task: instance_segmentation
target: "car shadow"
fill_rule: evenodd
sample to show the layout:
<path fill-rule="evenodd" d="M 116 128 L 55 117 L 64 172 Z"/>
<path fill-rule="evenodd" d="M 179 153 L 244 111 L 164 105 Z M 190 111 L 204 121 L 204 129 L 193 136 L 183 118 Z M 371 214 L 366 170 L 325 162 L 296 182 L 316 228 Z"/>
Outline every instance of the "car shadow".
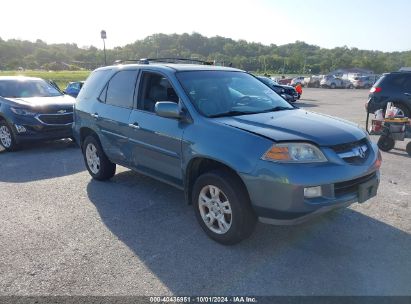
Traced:
<path fill-rule="evenodd" d="M 394 148 L 391 150 L 384 153 L 386 153 L 398 156 L 409 157 L 411 157 L 406 151 L 405 149 L 399 148 Z"/>
<path fill-rule="evenodd" d="M 316 99 L 312 99 L 302 98 L 299 100 L 304 101 L 309 101 L 314 102 L 319 100 Z"/>
<path fill-rule="evenodd" d="M 23 145 L 20 150 L 13 152 L 0 151 L 0 182 L 23 183 L 38 180 L 47 179 L 74 174 L 86 170 L 80 149 L 76 145 L 75 143 L 68 139 L 46 142 L 37 142 Z"/>
<path fill-rule="evenodd" d="M 301 108 L 305 108 L 318 107 L 318 105 L 310 103 L 304 102 L 307 100 L 303 100 L 301 101 L 296 103 L 297 106 Z"/>
<path fill-rule="evenodd" d="M 410 294 L 409 279 L 411 275 L 411 238 L 409 234 L 351 209 L 336 211 L 302 225 L 282 227 L 258 224 L 254 233 L 250 238 L 235 246 L 223 246 L 207 238 L 196 221 L 192 207 L 185 204 L 183 192 L 155 180 L 130 171 L 126 171 L 118 174 L 109 182 L 90 181 L 87 187 L 88 197 L 98 211 L 103 223 L 118 239 L 130 248 L 138 259 L 174 294 L 187 295 L 220 295 L 225 294 L 248 295 L 362 295 Z"/>

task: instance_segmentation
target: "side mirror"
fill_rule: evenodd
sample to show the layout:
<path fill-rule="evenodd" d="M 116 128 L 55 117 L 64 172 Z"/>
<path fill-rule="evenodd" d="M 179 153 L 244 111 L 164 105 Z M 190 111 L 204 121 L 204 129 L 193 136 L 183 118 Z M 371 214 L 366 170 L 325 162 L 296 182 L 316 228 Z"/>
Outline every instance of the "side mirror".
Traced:
<path fill-rule="evenodd" d="M 177 103 L 168 101 L 160 101 L 162 102 L 157 102 L 155 105 L 155 113 L 160 116 L 162 117 L 169 118 L 180 119 L 182 116 L 179 105 Z"/>

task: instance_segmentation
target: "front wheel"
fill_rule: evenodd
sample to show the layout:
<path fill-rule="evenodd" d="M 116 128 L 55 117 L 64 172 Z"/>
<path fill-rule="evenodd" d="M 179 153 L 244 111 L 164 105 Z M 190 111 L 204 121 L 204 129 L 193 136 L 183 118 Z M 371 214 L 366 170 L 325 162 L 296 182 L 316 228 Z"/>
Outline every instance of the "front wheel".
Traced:
<path fill-rule="evenodd" d="M 115 175 L 116 165 L 109 160 L 105 154 L 103 150 L 99 141 L 93 136 L 89 136 L 84 140 L 83 147 L 83 155 L 87 169 L 93 178 L 99 180 L 105 180 L 109 179 Z"/>
<path fill-rule="evenodd" d="M 18 149 L 18 145 L 15 138 L 11 128 L 5 121 L 0 121 L 0 142 L 1 146 L 3 146 L 5 150 L 11 152 L 11 151 L 15 151 Z"/>
<path fill-rule="evenodd" d="M 380 137 L 377 144 L 380 149 L 385 152 L 387 152 L 394 148 L 395 144 L 395 140 L 390 137 L 383 135 L 384 136 L 380 136 Z"/>
<path fill-rule="evenodd" d="M 398 114 L 399 116 L 410 117 L 410 111 L 405 105 L 401 103 L 396 103 L 395 101 L 394 106 L 399 109 Z"/>
<path fill-rule="evenodd" d="M 250 203 L 247 192 L 238 177 L 229 172 L 221 170 L 216 170 L 201 175 L 195 182 L 192 193 L 192 200 L 198 222 L 207 235 L 212 239 L 224 245 L 233 245 L 249 237 L 253 231 L 256 223 L 256 217 Z"/>

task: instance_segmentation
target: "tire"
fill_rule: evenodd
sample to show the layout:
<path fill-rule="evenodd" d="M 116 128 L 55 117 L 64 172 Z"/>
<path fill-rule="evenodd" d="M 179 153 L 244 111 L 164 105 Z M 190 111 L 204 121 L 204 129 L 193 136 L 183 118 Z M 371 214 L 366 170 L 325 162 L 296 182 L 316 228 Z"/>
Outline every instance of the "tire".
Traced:
<path fill-rule="evenodd" d="M 394 101 L 394 106 L 401 110 L 404 116 L 406 117 L 410 117 L 410 111 L 404 104 L 400 103 L 395 103 Z"/>
<path fill-rule="evenodd" d="M 406 146 L 406 151 L 410 157 L 411 155 L 411 140 Z"/>
<path fill-rule="evenodd" d="M 88 171 L 93 178 L 97 180 L 105 180 L 109 179 L 114 176 L 116 169 L 116 165 L 109 160 L 103 150 L 99 141 L 96 137 L 91 135 L 87 137 L 84 141 L 82 148 L 83 155 L 86 167 Z"/>
<path fill-rule="evenodd" d="M 336 84 L 334 83 L 333 82 L 330 86 L 331 89 L 335 89 L 336 88 Z"/>
<path fill-rule="evenodd" d="M 0 122 L 0 144 L 6 151 L 11 152 L 18 150 L 19 146 L 16 141 L 14 134 L 11 127 L 6 121 L 2 120 Z"/>
<path fill-rule="evenodd" d="M 379 148 L 383 151 L 387 152 L 394 148 L 395 144 L 395 140 L 394 140 L 390 137 L 383 135 L 379 137 L 379 139 L 377 144 Z"/>
<path fill-rule="evenodd" d="M 245 239 L 251 235 L 254 230 L 256 224 L 257 218 L 252 208 L 246 189 L 237 176 L 225 170 L 214 170 L 206 173 L 198 177 L 193 187 L 192 196 L 192 200 L 197 220 L 204 231 L 210 238 L 219 243 L 226 245 L 233 245 Z M 218 191 L 219 195 L 215 195 Z"/>

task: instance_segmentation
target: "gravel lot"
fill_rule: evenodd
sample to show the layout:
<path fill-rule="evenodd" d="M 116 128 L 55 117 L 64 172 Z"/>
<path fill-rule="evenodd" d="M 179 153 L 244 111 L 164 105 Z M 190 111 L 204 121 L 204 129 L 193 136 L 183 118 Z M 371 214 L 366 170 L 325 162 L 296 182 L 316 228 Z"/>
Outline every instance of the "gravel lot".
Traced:
<path fill-rule="evenodd" d="M 260 224 L 251 238 L 234 247 L 224 247 L 208 239 L 196 222 L 192 208 L 183 202 L 183 193 L 171 187 L 123 168 L 118 168 L 117 175 L 109 182 L 94 182 L 85 169 L 80 151 L 69 140 L 43 144 L 37 144 L 15 153 L 0 153 L 0 295 L 224 295 L 411 295 L 411 158 L 406 154 L 404 142 L 399 142 L 392 152 L 383 154 L 382 179 L 378 196 L 365 203 L 331 213 L 302 225 L 290 227 L 279 227 Z M 340 117 L 364 125 L 364 105 L 368 92 L 364 90 L 339 90 L 305 89 L 300 105 L 307 109 Z"/>

